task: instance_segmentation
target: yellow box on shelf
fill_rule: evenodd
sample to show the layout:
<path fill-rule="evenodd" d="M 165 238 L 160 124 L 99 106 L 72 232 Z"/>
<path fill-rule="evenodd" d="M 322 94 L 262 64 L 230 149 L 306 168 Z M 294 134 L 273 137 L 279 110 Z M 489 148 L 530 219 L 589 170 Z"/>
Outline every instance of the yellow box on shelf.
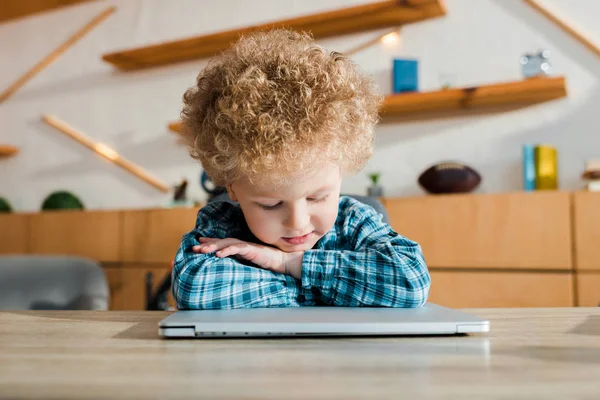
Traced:
<path fill-rule="evenodd" d="M 536 169 L 535 186 L 536 190 L 556 190 L 558 187 L 557 171 L 558 169 L 557 152 L 556 148 L 546 145 L 539 145 L 534 148 L 535 171 Z"/>

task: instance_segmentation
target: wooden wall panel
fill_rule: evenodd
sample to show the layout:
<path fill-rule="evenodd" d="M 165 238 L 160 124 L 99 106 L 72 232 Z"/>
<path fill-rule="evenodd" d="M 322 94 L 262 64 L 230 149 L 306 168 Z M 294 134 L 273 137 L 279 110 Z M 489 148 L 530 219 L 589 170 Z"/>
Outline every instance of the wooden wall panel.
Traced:
<path fill-rule="evenodd" d="M 571 273 L 538 273 L 516 272 L 468 271 L 451 271 L 437 270 L 431 271 L 432 283 L 429 301 L 444 306 L 456 308 L 517 307 L 569 307 L 574 305 L 573 284 L 573 277 Z"/>
<path fill-rule="evenodd" d="M 28 252 L 28 228 L 27 219 L 29 217 L 25 214 L 0 214 L 0 254 L 20 254 Z"/>
<path fill-rule="evenodd" d="M 570 201 L 569 193 L 555 192 L 535 192 L 486 195 L 458 195 L 426 196 L 407 198 L 386 198 L 385 203 L 393 228 L 399 233 L 418 242 L 422 247 L 429 267 L 485 268 L 572 269 Z"/>
<path fill-rule="evenodd" d="M 600 193 L 594 192 L 574 192 L 573 196 L 574 234 L 575 262 L 575 267 L 580 270 L 595 270 L 600 272 Z"/>
<path fill-rule="evenodd" d="M 600 306 L 600 272 L 590 272 L 584 271 L 577 273 L 577 305 L 584 307 L 596 307 Z"/>
<path fill-rule="evenodd" d="M 51 211 L 34 214 L 29 218 L 30 244 L 31 253 L 38 254 L 64 254 L 87 257 L 102 262 L 115 262 L 120 261 L 121 257 L 122 228 L 120 212 L 114 211 Z"/>
<path fill-rule="evenodd" d="M 170 263 L 173 259 L 180 244 L 183 234 L 193 229 L 195 225 L 198 208 L 177 208 L 173 209 L 136 211 L 124 211 L 124 235 L 127 239 L 124 244 L 124 262 L 155 263 L 159 262 Z"/>

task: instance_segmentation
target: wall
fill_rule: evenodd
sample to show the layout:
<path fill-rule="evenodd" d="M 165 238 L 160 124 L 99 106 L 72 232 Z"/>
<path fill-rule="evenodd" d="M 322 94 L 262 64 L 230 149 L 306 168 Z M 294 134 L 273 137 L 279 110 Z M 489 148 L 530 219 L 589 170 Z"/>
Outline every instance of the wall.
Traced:
<path fill-rule="evenodd" d="M 16 157 L 0 160 L 0 196 L 6 196 L 19 211 L 36 211 L 47 194 L 56 189 L 70 189 L 80 196 L 89 209 L 160 207 L 169 201 L 170 195 L 159 192 L 40 122 L 41 114 L 53 114 L 97 140 L 104 142 L 172 186 L 185 176 L 191 181 L 190 196 L 205 199 L 198 182 L 200 169 L 165 126 L 179 115 L 181 96 L 207 61 L 203 60 L 127 73 L 118 72 L 100 58 L 106 52 L 367 2 L 340 0 L 230 0 L 212 1 L 114 0 L 85 4 L 0 25 L 1 89 L 6 87 L 91 18 L 110 4 L 118 6 L 118 11 L 0 106 L 0 142 L 19 146 L 22 152 Z M 415 179 L 431 163 L 449 159 L 465 162 L 480 171 L 484 178 L 479 192 L 499 192 L 521 190 L 520 148 L 523 143 L 548 143 L 559 147 L 560 188 L 571 190 L 582 187 L 581 175 L 584 159 L 600 155 L 600 135 L 596 134 L 596 111 L 600 106 L 600 59 L 519 0 L 446 0 L 448 16 L 404 27 L 401 41 L 395 47 L 375 46 L 356 54 L 353 59 L 376 77 L 384 93 L 390 93 L 390 59 L 395 56 L 416 57 L 421 61 L 421 89 L 426 90 L 439 88 L 441 74 L 450 74 L 457 86 L 520 79 L 519 55 L 540 46 L 551 50 L 554 73 L 567 75 L 569 98 L 506 114 L 403 124 L 382 124 L 379 128 L 376 154 L 363 173 L 344 181 L 344 192 L 363 193 L 368 183 L 366 173 L 380 169 L 387 196 L 422 195 Z M 542 0 L 600 43 L 600 27 L 592 17 L 600 14 L 600 3 L 595 0 Z M 376 36 L 380 31 L 322 40 L 322 45 L 341 52 Z"/>

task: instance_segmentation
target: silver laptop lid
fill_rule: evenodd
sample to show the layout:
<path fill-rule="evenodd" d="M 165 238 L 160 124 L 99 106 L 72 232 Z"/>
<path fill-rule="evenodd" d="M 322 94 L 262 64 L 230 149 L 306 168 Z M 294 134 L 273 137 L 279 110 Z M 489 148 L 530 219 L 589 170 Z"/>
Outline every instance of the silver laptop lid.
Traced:
<path fill-rule="evenodd" d="M 207 337 L 284 336 L 314 336 L 331 335 L 335 336 L 358 335 L 407 335 L 430 334 L 451 334 L 489 331 L 489 321 L 464 312 L 439 306 L 428 302 L 425 306 L 417 308 L 323 307 L 234 309 L 236 310 L 177 311 L 159 322 L 159 334 L 164 337 Z"/>

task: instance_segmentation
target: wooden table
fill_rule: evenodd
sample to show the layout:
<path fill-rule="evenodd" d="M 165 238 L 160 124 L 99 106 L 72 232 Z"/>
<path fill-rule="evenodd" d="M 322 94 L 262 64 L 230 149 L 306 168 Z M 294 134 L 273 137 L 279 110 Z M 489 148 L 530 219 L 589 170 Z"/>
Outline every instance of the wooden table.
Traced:
<path fill-rule="evenodd" d="M 167 312 L 5 312 L 0 312 L 0 398 L 153 398 L 338 399 L 379 398 L 494 399 L 600 399 L 600 308 L 541 309 L 476 309 L 467 311 L 491 320 L 491 333 L 466 336 L 383 338 L 223 339 L 185 340 L 160 340 L 157 335 L 157 323 Z"/>

